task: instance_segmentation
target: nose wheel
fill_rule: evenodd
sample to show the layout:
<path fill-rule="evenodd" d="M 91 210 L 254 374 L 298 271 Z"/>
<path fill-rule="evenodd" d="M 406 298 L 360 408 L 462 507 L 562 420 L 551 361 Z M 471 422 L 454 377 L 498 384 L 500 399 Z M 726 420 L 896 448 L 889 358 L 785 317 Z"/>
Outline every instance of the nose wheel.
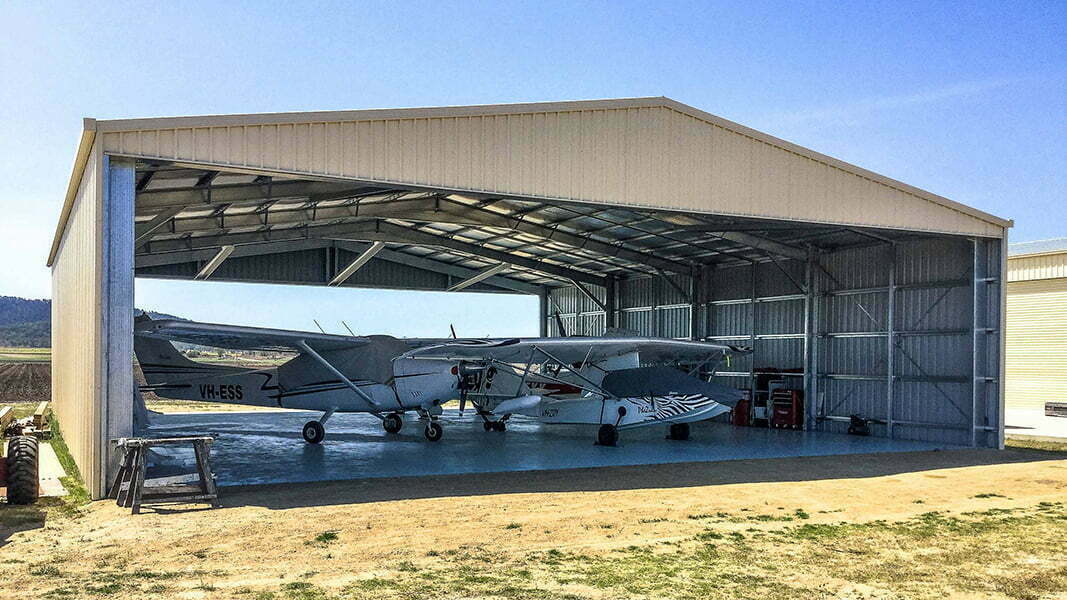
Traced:
<path fill-rule="evenodd" d="M 393 434 L 399 433 L 403 425 L 402 417 L 398 414 L 392 413 L 383 418 L 382 422 L 384 430 L 388 433 Z"/>
<path fill-rule="evenodd" d="M 305 441 L 310 444 L 317 444 L 321 443 L 325 436 L 325 430 L 323 425 L 318 421 L 309 421 L 303 426 L 302 434 Z"/>
<path fill-rule="evenodd" d="M 598 430 L 596 443 L 599 445 L 616 447 L 619 436 L 617 427 L 615 425 L 607 424 L 602 424 Z"/>
<path fill-rule="evenodd" d="M 425 426 L 424 435 L 427 440 L 432 442 L 439 441 L 443 435 L 443 427 L 435 421 L 431 421 Z"/>

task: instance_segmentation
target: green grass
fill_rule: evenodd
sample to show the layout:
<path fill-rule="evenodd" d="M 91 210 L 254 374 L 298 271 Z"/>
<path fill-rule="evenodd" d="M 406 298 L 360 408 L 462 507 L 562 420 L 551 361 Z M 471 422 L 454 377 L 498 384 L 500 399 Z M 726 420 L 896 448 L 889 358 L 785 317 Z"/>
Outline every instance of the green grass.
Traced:
<path fill-rule="evenodd" d="M 25 363 L 29 362 L 38 363 L 48 363 L 51 359 L 51 348 L 46 348 L 0 347 L 0 363 Z"/>
<path fill-rule="evenodd" d="M 1054 453 L 1067 453 L 1067 441 L 1063 442 L 1047 441 L 1029 440 L 1008 438 L 1005 442 L 1006 448 L 1013 448 L 1033 450 Z"/>
<path fill-rule="evenodd" d="M 1028 508 L 994 508 L 962 514 L 930 512 L 902 521 L 819 523 L 788 523 L 775 518 L 748 535 L 729 529 L 738 522 L 707 522 L 704 530 L 686 540 L 621 547 L 608 551 L 548 549 L 508 555 L 483 546 L 444 549 L 416 562 L 391 558 L 377 566 L 375 575 L 335 587 L 319 577 L 244 590 L 242 596 L 264 600 L 374 600 L 390 598 L 448 598 L 567 599 L 616 597 L 625 598 L 767 598 L 771 600 L 829 599 L 841 597 L 843 581 L 876 589 L 875 597 L 938 598 L 955 595 L 971 597 L 997 596 L 1018 600 L 1037 600 L 1067 593 L 1067 568 L 1060 559 L 1067 550 L 1067 515 L 1061 502 L 1048 502 Z M 98 577 L 88 583 L 97 597 L 108 594 L 113 581 Z M 121 593 L 146 591 L 133 577 L 125 579 Z M 60 587 L 52 597 L 62 597 Z"/>

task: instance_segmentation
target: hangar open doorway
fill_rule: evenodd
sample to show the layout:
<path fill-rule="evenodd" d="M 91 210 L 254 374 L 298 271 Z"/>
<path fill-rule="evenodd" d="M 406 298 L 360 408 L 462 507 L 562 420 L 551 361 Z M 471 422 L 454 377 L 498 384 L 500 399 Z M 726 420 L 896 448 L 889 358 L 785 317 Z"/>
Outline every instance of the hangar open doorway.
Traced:
<path fill-rule="evenodd" d="M 537 294 L 542 335 L 597 334 L 614 325 L 650 335 L 745 344 L 755 351 L 718 374 L 721 381 L 761 394 L 761 372 L 773 369 L 803 392 L 805 430 L 844 432 L 852 414 L 870 420 L 875 437 L 998 448 L 1003 440 L 1002 338 L 1007 221 L 664 98 L 466 107 L 87 121 L 49 262 L 53 269 L 53 395 L 64 433 L 95 497 L 101 496 L 111 460 L 107 441 L 131 433 L 133 276 L 456 291 Z"/>

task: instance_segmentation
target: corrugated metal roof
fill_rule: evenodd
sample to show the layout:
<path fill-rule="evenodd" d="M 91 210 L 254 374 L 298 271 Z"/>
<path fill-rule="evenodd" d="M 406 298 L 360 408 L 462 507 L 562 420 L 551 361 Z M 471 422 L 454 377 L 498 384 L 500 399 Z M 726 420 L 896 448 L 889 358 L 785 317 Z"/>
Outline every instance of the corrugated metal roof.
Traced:
<path fill-rule="evenodd" d="M 663 97 L 609 100 L 457 107 L 186 117 L 99 121 L 87 120 L 83 145 L 97 143 L 105 153 L 167 164 L 318 181 L 353 182 L 384 189 L 461 194 L 479 201 L 490 199 L 547 203 L 565 202 L 833 225 L 1000 237 L 1010 222 Z M 65 217 L 61 217 L 55 245 L 63 232 Z M 81 176 L 77 162 L 71 182 Z"/>
<path fill-rule="evenodd" d="M 1067 252 L 1067 238 L 1054 238 L 1052 239 L 1013 243 L 1009 244 L 1009 257 L 1049 253 Z"/>

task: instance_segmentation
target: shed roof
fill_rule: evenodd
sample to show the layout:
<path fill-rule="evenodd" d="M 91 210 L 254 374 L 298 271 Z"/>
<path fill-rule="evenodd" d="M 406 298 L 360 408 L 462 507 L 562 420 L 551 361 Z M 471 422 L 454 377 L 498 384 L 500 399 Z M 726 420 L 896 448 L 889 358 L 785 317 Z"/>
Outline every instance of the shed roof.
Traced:
<path fill-rule="evenodd" d="M 1067 238 L 1054 238 L 1052 239 L 1013 243 L 1009 244 L 1009 257 L 1013 258 L 1030 255 L 1056 253 L 1063 253 L 1067 252 Z"/>
<path fill-rule="evenodd" d="M 1012 222 L 715 116 L 664 97 L 455 107 L 182 117 L 87 121 L 49 263 L 53 260 L 89 149 L 95 144 L 106 153 L 175 165 L 324 181 L 354 181 L 371 186 L 542 202 L 552 201 L 858 227 L 999 237 Z"/>

